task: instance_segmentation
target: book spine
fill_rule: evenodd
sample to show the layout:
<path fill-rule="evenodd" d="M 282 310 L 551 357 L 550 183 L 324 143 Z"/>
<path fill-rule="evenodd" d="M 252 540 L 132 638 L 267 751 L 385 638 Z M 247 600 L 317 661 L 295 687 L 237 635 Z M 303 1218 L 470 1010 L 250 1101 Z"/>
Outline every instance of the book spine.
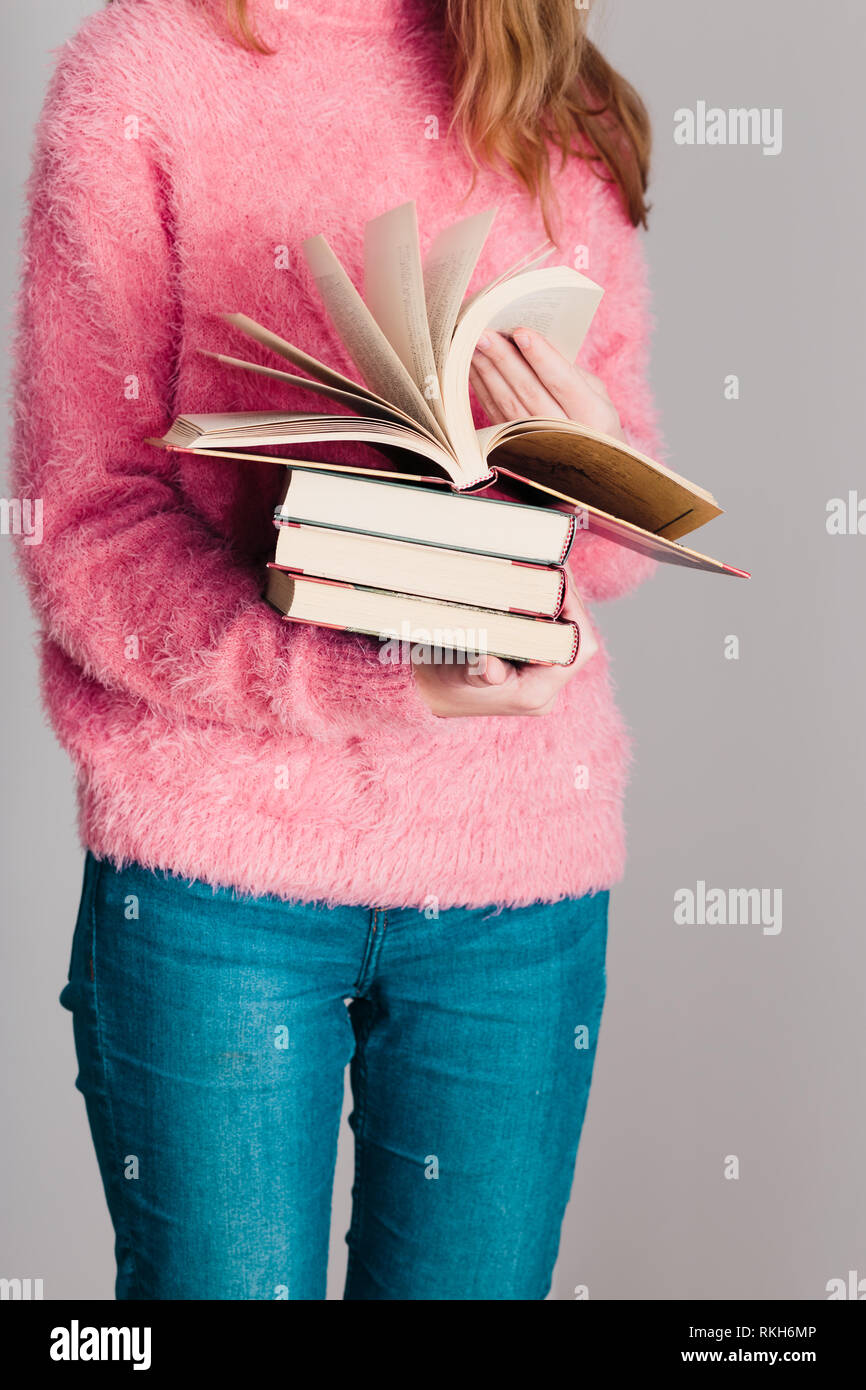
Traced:
<path fill-rule="evenodd" d="M 490 483 L 496 479 L 496 472 L 492 469 L 488 468 L 487 473 L 467 484 L 458 485 L 452 482 L 452 490 L 457 493 L 468 495 L 474 492 L 484 490 L 488 487 Z"/>
<path fill-rule="evenodd" d="M 559 561 L 560 564 L 564 564 L 571 550 L 576 532 L 576 518 L 572 515 L 569 520 L 569 524 L 563 546 Z"/>
<path fill-rule="evenodd" d="M 567 590 L 567 584 L 566 575 L 564 570 L 560 570 L 559 585 L 556 605 L 552 615 L 554 619 L 558 618 L 562 610 Z"/>

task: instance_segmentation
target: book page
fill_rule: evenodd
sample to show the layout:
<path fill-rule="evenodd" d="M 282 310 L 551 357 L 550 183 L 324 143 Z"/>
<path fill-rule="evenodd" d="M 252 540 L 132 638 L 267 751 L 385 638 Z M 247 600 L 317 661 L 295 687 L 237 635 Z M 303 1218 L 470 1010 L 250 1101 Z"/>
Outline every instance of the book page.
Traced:
<path fill-rule="evenodd" d="M 488 459 L 497 469 L 503 461 L 518 474 L 645 529 L 675 541 L 719 515 L 721 510 L 709 494 L 621 442 L 593 431 L 569 420 L 518 422 L 499 428 L 488 443 Z"/>
<path fill-rule="evenodd" d="M 205 414 L 179 416 L 161 442 L 171 447 L 216 450 L 236 448 L 256 448 L 304 443 L 355 441 L 383 448 L 398 449 L 422 456 L 440 467 L 449 478 L 455 470 L 455 462 L 451 452 L 414 426 L 408 426 L 382 419 L 362 419 L 353 416 L 270 412 L 238 412 L 229 414 Z"/>
<path fill-rule="evenodd" d="M 509 440 L 537 432 L 541 428 L 545 430 L 564 431 L 604 447 L 628 458 L 630 468 L 636 463 L 656 474 L 688 490 L 690 494 L 712 504 L 717 505 L 711 493 L 661 462 L 650 457 L 623 440 L 593 429 L 578 422 L 559 418 L 547 421 L 539 417 L 525 419 L 494 426 L 480 433 L 497 435 L 496 443 L 507 436 Z"/>
<path fill-rule="evenodd" d="M 549 283 L 540 285 L 533 283 L 531 273 L 512 282 L 515 294 L 487 320 L 486 327 L 503 334 L 508 335 L 521 326 L 532 329 L 542 334 L 569 362 L 574 362 L 602 296 L 602 289 L 575 271 L 571 273 L 584 283 L 557 284 L 553 275 Z"/>
<path fill-rule="evenodd" d="M 346 390 L 313 379 L 224 354 L 215 353 L 205 349 L 197 349 L 201 354 L 209 357 L 226 366 L 237 368 L 283 382 L 288 385 L 318 394 L 344 405 L 356 414 L 366 418 L 385 419 L 401 424 L 414 426 L 415 422 L 402 412 L 367 393 Z"/>
<path fill-rule="evenodd" d="M 576 356 L 603 293 L 601 287 L 571 268 L 559 266 L 525 271 L 506 279 L 475 298 L 459 319 L 446 360 L 442 380 L 443 404 L 453 447 L 462 466 L 469 475 L 469 482 L 480 476 L 485 442 L 475 431 L 469 396 L 469 373 L 475 346 L 482 332 L 492 326 L 505 334 L 521 325 L 537 327 L 570 362 Z"/>
<path fill-rule="evenodd" d="M 460 307 L 458 315 L 458 321 L 477 300 L 506 281 L 526 271 L 540 268 L 550 256 L 555 248 L 552 243 L 546 242 L 534 250 L 524 255 L 520 260 L 488 282 L 465 300 Z"/>
<path fill-rule="evenodd" d="M 670 539 L 615 516 L 576 497 L 550 487 L 536 479 L 514 472 L 497 461 L 495 471 L 498 481 L 508 490 L 514 489 L 516 496 L 526 501 L 525 489 L 531 493 L 534 489 L 552 499 L 550 505 L 565 504 L 569 510 L 577 508 L 586 514 L 589 531 L 662 562 L 745 578 L 751 577 L 748 572 L 712 558 L 682 545 L 676 540 Z"/>
<path fill-rule="evenodd" d="M 496 208 L 469 217 L 443 230 L 434 240 L 424 261 L 423 270 L 424 291 L 431 344 L 437 373 L 441 373 L 464 297 L 496 214 Z"/>
<path fill-rule="evenodd" d="M 252 340 L 269 349 L 325 384 L 366 396 L 385 405 L 389 404 L 364 385 L 360 384 L 288 342 L 269 329 L 242 313 L 227 313 L 222 317 Z"/>
<path fill-rule="evenodd" d="M 317 236 L 304 241 L 304 253 L 324 304 L 343 343 L 368 385 L 381 397 L 399 408 L 448 447 L 447 436 L 404 365 L 384 334 L 324 237 Z"/>
<path fill-rule="evenodd" d="M 407 202 L 367 222 L 364 239 L 364 301 L 381 329 L 442 426 L 445 420 L 441 408 L 439 381 L 428 322 L 421 263 L 416 204 Z"/>

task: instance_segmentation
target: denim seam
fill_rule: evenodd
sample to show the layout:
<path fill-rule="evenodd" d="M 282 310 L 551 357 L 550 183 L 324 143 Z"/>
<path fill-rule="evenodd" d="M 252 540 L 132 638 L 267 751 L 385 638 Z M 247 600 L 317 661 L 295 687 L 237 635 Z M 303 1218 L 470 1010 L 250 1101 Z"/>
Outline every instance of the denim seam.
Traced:
<path fill-rule="evenodd" d="M 349 1231 L 346 1279 L 346 1288 L 349 1289 L 356 1262 L 356 1249 L 360 1247 L 364 1223 L 366 1178 L 367 1173 L 366 1152 L 364 1145 L 367 1111 L 366 1101 L 367 1085 L 366 1044 L 372 1027 L 374 1006 L 371 1001 L 367 1001 L 368 1013 L 362 1032 L 356 1040 L 357 1074 L 357 1093 L 354 1098 L 357 1114 L 355 1129 L 355 1175 L 352 1214 Z M 366 948 L 355 989 L 356 995 L 361 993 L 372 957 L 378 928 L 379 908 L 373 908 L 371 927 L 367 937 Z"/>
<path fill-rule="evenodd" d="M 91 933 L 90 944 L 90 960 L 94 996 L 94 1014 L 97 1042 L 98 1060 L 102 1075 L 108 1124 L 108 1141 L 114 1166 L 112 1185 L 118 1195 L 118 1226 L 122 1227 L 118 1233 L 125 1237 L 131 1260 L 134 1288 L 139 1289 L 139 1278 L 132 1229 L 127 1217 L 125 1196 L 122 1186 L 118 1186 L 120 1180 L 120 1155 L 105 1053 L 99 998 L 96 963 L 96 901 L 103 870 L 103 860 L 97 859 L 97 867 L 90 904 Z"/>
<path fill-rule="evenodd" d="M 357 1121 L 354 1127 L 354 1196 L 352 1202 L 352 1220 L 349 1224 L 349 1257 L 346 1263 L 346 1289 L 349 1289 L 363 1234 L 366 1211 L 367 1153 L 364 1143 L 367 1132 L 367 1041 L 373 1029 L 376 1004 L 367 998 L 368 1013 L 364 1028 L 356 1042 L 357 1070 L 357 1094 L 353 1101 L 357 1111 Z M 379 908 L 373 908 L 373 930 L 368 935 L 367 948 L 356 989 L 360 990 L 375 951 L 381 952 L 388 916 L 386 909 L 381 909 L 382 919 L 379 924 Z"/>
<path fill-rule="evenodd" d="M 363 992 L 371 980 L 381 950 L 382 942 L 387 925 L 387 910 L 378 908 L 371 908 L 372 920 L 365 944 L 365 948 L 358 976 L 353 988 L 355 995 L 363 997 Z"/>
<path fill-rule="evenodd" d="M 355 1128 L 355 1188 L 349 1234 L 346 1280 L 346 1288 L 349 1288 L 357 1257 L 356 1251 L 360 1248 L 364 1225 L 367 1170 L 367 1161 L 365 1145 L 367 1113 L 367 1081 L 366 1045 L 374 1022 L 373 1011 L 375 1006 L 368 1001 L 369 1013 L 362 1032 L 356 1041 L 356 1052 L 358 1072 L 358 1088 L 354 1100 L 357 1111 L 357 1120 Z"/>

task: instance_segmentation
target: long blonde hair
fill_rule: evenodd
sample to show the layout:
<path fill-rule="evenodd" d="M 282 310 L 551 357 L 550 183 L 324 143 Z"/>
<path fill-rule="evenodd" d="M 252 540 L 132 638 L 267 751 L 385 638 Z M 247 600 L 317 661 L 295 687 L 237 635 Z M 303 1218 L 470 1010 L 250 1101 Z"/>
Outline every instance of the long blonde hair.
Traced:
<path fill-rule="evenodd" d="M 551 235 L 554 204 L 551 180 L 551 155 L 559 157 L 560 167 L 572 156 L 590 161 L 601 178 L 616 185 L 632 224 L 646 226 L 648 211 L 646 196 L 651 143 L 650 121 L 644 103 L 629 82 L 614 70 L 587 36 L 588 7 L 571 0 L 429 0 L 441 13 L 451 72 L 454 126 L 460 131 L 474 166 L 506 167 L 540 204 L 547 230 Z M 251 51 L 270 52 L 255 31 L 248 0 L 225 0 L 227 23 L 238 41 Z"/>

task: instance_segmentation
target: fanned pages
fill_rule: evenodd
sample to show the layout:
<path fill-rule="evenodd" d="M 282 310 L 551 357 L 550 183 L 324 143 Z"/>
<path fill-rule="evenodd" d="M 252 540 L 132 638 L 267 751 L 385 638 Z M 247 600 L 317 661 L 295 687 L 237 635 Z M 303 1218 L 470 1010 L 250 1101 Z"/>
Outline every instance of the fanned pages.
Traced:
<path fill-rule="evenodd" d="M 325 238 L 315 236 L 304 242 L 304 253 L 328 315 L 363 379 L 355 381 L 240 312 L 225 316 L 232 325 L 263 348 L 287 360 L 295 370 L 284 371 L 226 353 L 210 354 L 226 368 L 251 372 L 328 398 L 349 414 L 267 411 L 179 416 L 160 442 L 163 446 L 241 458 L 260 448 L 355 440 L 385 452 L 395 472 L 412 472 L 406 456 L 414 454 L 457 491 L 513 487 L 522 499 L 530 488 L 535 506 L 583 509 L 590 528 L 633 547 L 643 535 L 645 548 L 662 560 L 741 576 L 745 572 L 681 547 L 678 540 L 721 513 L 710 493 L 624 443 L 566 419 L 523 418 L 476 430 L 469 397 L 469 371 L 479 336 L 488 329 L 510 336 L 519 325 L 538 330 L 571 362 L 579 352 L 604 291 L 570 266 L 545 265 L 552 247 L 535 248 L 513 267 L 466 296 L 496 211 L 474 214 L 437 233 L 422 263 L 415 204 L 409 201 L 367 222 L 364 235 L 364 300 Z"/>
<path fill-rule="evenodd" d="M 423 265 L 425 303 L 435 367 L 440 379 L 456 323 L 480 255 L 496 213 L 490 210 L 465 219 L 443 230 L 432 243 Z"/>
<path fill-rule="evenodd" d="M 318 236 L 304 242 L 305 255 L 324 304 L 339 335 L 364 378 L 381 397 L 395 404 L 420 425 L 434 434 L 447 446 L 447 437 L 396 351 L 379 326 L 324 237 Z"/>
<path fill-rule="evenodd" d="M 420 255 L 416 208 L 414 203 L 406 203 L 368 222 L 365 228 L 364 253 L 364 295 L 366 303 L 383 334 L 396 353 L 447 438 L 446 421 L 441 407 L 439 382 L 425 300 L 424 282 Z"/>

